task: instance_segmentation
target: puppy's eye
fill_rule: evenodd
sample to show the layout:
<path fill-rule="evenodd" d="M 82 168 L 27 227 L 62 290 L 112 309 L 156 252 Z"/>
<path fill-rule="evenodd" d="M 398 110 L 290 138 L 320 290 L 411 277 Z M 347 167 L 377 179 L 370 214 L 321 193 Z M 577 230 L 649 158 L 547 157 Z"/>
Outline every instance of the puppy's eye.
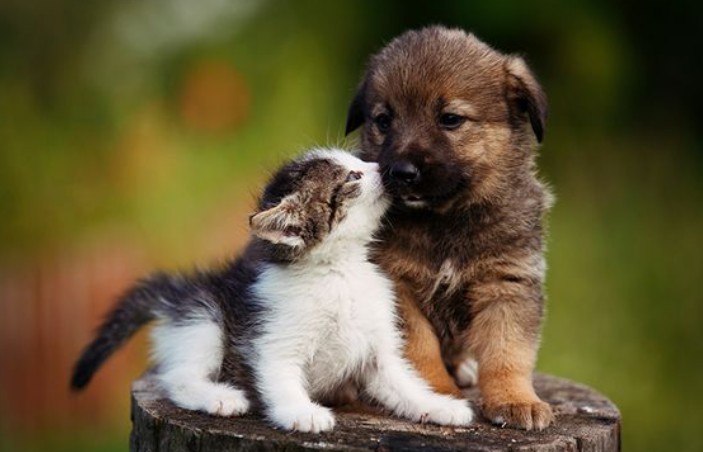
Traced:
<path fill-rule="evenodd" d="M 346 183 L 352 182 L 360 180 L 363 174 L 361 171 L 351 171 L 347 176 L 345 180 L 345 184 Z"/>
<path fill-rule="evenodd" d="M 380 132 L 385 133 L 390 129 L 392 118 L 388 113 L 382 113 L 375 116 L 373 120 Z"/>
<path fill-rule="evenodd" d="M 440 127 L 448 130 L 452 130 L 457 128 L 465 122 L 466 118 L 462 116 L 456 114 L 450 113 L 444 113 L 439 116 L 438 120 Z"/>

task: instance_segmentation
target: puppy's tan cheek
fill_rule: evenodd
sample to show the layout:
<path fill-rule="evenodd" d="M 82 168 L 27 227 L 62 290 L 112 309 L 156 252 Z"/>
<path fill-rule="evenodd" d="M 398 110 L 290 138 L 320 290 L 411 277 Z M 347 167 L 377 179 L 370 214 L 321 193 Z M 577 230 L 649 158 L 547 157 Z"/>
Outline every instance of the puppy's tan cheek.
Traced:
<path fill-rule="evenodd" d="M 380 133 L 376 127 L 372 126 L 370 129 L 370 135 L 369 133 L 372 142 L 376 145 L 380 145 L 383 141 L 384 137 L 384 135 Z"/>
<path fill-rule="evenodd" d="M 449 142 L 453 148 L 459 152 L 468 144 L 470 143 L 470 134 L 465 131 L 459 131 L 461 132 L 448 134 Z"/>
<path fill-rule="evenodd" d="M 367 133 L 366 137 L 367 145 L 365 150 L 365 154 L 369 157 L 376 159 L 378 156 L 384 137 L 376 131 L 372 130 Z"/>
<path fill-rule="evenodd" d="M 473 130 L 463 132 L 465 133 L 456 134 L 450 141 L 455 152 L 460 160 L 467 164 L 471 164 L 482 158 L 486 152 L 485 143 L 481 138 L 481 132 L 475 129 Z"/>
<path fill-rule="evenodd" d="M 507 151 L 510 151 L 509 144 L 511 131 L 507 126 L 495 124 L 483 126 L 483 136 L 480 142 L 475 146 L 481 153 L 476 155 L 480 160 L 488 164 L 493 165 L 498 167 L 502 167 L 502 160 Z"/>
<path fill-rule="evenodd" d="M 501 152 L 500 146 L 504 144 L 505 132 L 502 128 L 482 123 L 472 123 L 467 126 L 467 128 L 460 133 L 455 134 L 456 139 L 452 142 L 461 160 L 468 164 L 477 164 L 481 162 L 489 164 L 495 163 L 496 152 Z"/>

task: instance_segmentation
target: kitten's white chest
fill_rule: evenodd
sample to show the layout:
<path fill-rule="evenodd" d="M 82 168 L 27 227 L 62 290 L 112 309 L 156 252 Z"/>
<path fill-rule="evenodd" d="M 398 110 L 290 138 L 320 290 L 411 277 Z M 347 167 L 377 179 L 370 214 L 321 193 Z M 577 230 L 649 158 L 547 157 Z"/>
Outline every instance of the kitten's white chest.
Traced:
<path fill-rule="evenodd" d="M 308 365 L 308 379 L 315 391 L 326 392 L 341 382 L 359 373 L 371 356 L 371 346 L 375 332 L 373 326 L 368 320 L 364 312 L 360 309 L 363 305 L 357 296 L 350 297 L 348 293 L 335 296 L 330 293 L 330 298 L 324 302 L 330 303 L 322 310 L 324 318 L 320 319 L 317 344 Z"/>
<path fill-rule="evenodd" d="M 308 389 L 312 395 L 322 396 L 336 388 L 345 381 L 358 376 L 373 358 L 374 347 L 382 341 L 381 334 L 392 334 L 393 322 L 393 300 L 389 282 L 370 264 L 366 262 L 337 268 L 308 268 L 303 274 L 275 268 L 263 274 L 257 292 L 270 300 L 271 317 L 267 320 L 264 336 L 267 347 L 287 347 L 291 343 L 297 343 L 296 353 L 303 353 Z"/>

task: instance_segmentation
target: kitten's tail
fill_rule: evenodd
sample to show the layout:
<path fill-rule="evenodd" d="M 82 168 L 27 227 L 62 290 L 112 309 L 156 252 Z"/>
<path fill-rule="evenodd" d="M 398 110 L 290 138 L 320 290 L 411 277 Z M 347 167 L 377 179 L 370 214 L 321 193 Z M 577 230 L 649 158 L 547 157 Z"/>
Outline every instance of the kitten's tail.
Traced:
<path fill-rule="evenodd" d="M 84 350 L 75 365 L 70 383 L 71 389 L 75 391 L 83 389 L 90 381 L 94 374 L 105 361 L 136 332 L 145 324 L 155 319 L 155 311 L 163 295 L 174 282 L 171 276 L 163 273 L 159 273 L 139 282 L 120 297 L 115 306 L 108 314 L 98 330 L 94 339 Z"/>

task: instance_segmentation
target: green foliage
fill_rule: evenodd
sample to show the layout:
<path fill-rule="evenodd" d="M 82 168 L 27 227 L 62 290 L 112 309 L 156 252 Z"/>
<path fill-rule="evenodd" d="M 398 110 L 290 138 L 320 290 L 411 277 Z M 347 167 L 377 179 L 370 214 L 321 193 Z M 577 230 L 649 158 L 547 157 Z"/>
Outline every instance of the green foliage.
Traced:
<path fill-rule="evenodd" d="M 178 10 L 173 2 L 9 2 L 0 8 L 0 221 L 0 262 L 40 254 L 46 249 L 76 246 L 109 230 L 129 231 L 158 261 L 187 263 L 202 242 L 187 239 L 208 230 L 214 214 L 239 199 L 242 219 L 267 171 L 283 158 L 313 144 L 343 143 L 344 114 L 367 56 L 405 28 L 441 22 L 470 29 L 504 51 L 525 53 L 546 88 L 552 106 L 541 158 L 542 175 L 553 185 L 558 200 L 550 220 L 549 316 L 544 335 L 540 369 L 592 385 L 612 398 L 623 411 L 625 448 L 632 450 L 701 450 L 703 443 L 696 429 L 702 423 L 703 393 L 696 389 L 703 380 L 700 278 L 703 274 L 700 249 L 703 229 L 702 134 L 693 125 L 700 121 L 700 71 L 690 60 L 701 54 L 693 6 L 662 11 L 640 4 L 635 15 L 627 6 L 601 2 L 433 2 L 414 6 L 402 1 L 270 2 L 192 2 L 190 8 Z M 187 112 L 199 105 L 223 105 L 222 115 L 207 123 Z M 79 440 L 65 449 L 112 450 L 106 441 Z M 234 93 L 229 104 L 207 92 L 216 82 Z"/>

